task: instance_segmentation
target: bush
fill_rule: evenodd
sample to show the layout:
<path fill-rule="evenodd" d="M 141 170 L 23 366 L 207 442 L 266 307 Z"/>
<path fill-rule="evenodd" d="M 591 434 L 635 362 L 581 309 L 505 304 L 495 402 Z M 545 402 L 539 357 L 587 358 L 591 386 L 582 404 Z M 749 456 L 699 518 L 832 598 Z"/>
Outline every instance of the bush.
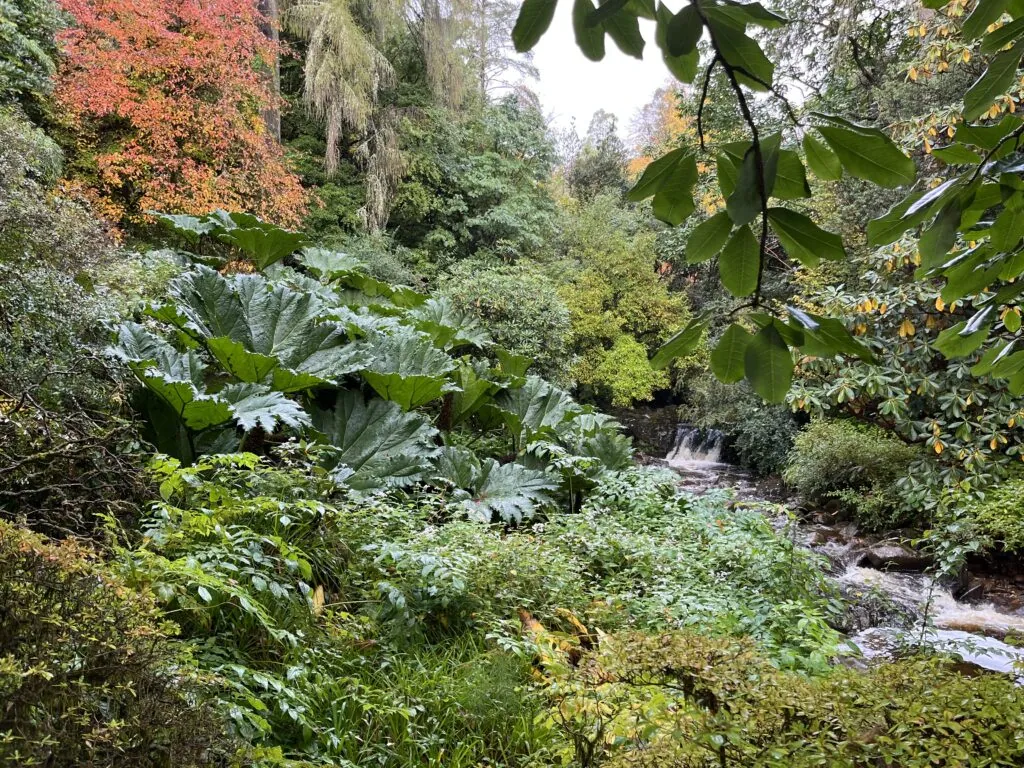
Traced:
<path fill-rule="evenodd" d="M 50 76 L 55 72 L 56 47 L 54 41 L 54 35 L 61 24 L 58 4 L 52 0 L 0 0 L 0 102 L 23 97 L 27 95 L 38 96 L 50 90 Z"/>
<path fill-rule="evenodd" d="M 0 196 L 0 261 L 4 271 L 0 286 L 0 440 L 0 515 L 13 519 L 25 515 L 30 525 L 51 535 L 92 532 L 100 515 L 131 510 L 141 491 L 135 460 L 128 454 L 139 447 L 133 426 L 117 417 L 125 394 L 90 345 L 102 338 L 101 320 L 125 305 L 128 298 L 106 287 L 104 282 L 136 292 L 144 292 L 147 279 L 159 279 L 167 270 L 146 268 L 150 276 L 142 278 L 143 269 L 117 253 L 97 223 L 82 208 L 53 194 L 53 183 L 61 173 L 62 156 L 55 144 L 16 110 L 0 110 Z"/>
<path fill-rule="evenodd" d="M 860 425 L 846 420 L 814 420 L 797 435 L 783 474 L 784 480 L 812 504 L 827 504 L 830 500 L 837 503 L 841 511 L 852 516 L 856 521 L 871 530 L 901 524 L 909 512 L 901 501 L 895 482 L 905 476 L 911 463 L 918 455 L 918 451 L 880 428 Z"/>
<path fill-rule="evenodd" d="M 876 667 L 867 672 L 840 669 L 822 677 L 812 678 L 778 670 L 747 641 L 683 632 L 657 634 L 624 633 L 603 635 L 598 646 L 573 665 L 555 653 L 546 660 L 552 706 L 548 722 L 564 731 L 573 748 L 565 753 L 566 762 L 615 768 L 717 768 L 721 766 L 761 768 L 888 766 L 923 768 L 930 766 L 1019 766 L 1024 758 L 1024 744 L 1019 737 L 1024 701 L 1008 676 L 962 677 L 948 660 L 921 658 Z"/>
<path fill-rule="evenodd" d="M 0 765 L 19 766 L 43 765 L 53 768 L 84 766 L 173 766 L 211 765 L 212 752 L 222 741 L 219 724 L 195 698 L 201 687 L 171 637 L 174 627 L 163 620 L 149 596 L 129 590 L 89 550 L 70 542 L 57 545 L 0 521 L 0 701 Z"/>
<path fill-rule="evenodd" d="M 480 317 L 497 343 L 515 353 L 533 358 L 535 363 L 534 373 L 557 382 L 564 382 L 571 360 L 571 351 L 568 343 L 570 326 L 569 313 L 551 281 L 526 264 L 508 265 L 476 261 L 466 261 L 457 265 L 442 282 L 439 293 L 453 300 L 459 309 L 469 311 Z"/>
<path fill-rule="evenodd" d="M 982 536 L 1001 547 L 1005 552 L 1016 553 L 1024 552 L 1024 477 L 1019 472 L 1002 482 L 972 495 L 961 493 L 954 495 L 954 506 L 972 522 Z"/>

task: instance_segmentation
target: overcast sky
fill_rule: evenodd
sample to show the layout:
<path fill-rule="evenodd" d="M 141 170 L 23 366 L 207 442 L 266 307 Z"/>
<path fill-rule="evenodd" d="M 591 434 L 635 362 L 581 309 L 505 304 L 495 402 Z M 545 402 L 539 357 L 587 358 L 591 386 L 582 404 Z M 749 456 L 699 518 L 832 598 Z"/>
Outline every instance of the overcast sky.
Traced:
<path fill-rule="evenodd" d="M 559 4 L 551 27 L 534 50 L 534 62 L 540 73 L 539 81 L 527 84 L 538 93 L 545 114 L 553 116 L 555 128 L 566 129 L 574 117 L 579 134 L 584 134 L 594 111 L 603 108 L 619 117 L 620 135 L 624 138 L 629 135 L 629 126 L 637 110 L 649 101 L 654 91 L 670 77 L 654 43 L 654 23 L 641 19 L 642 31 L 647 42 L 643 61 L 622 54 L 610 39 L 606 37 L 606 57 L 597 63 L 587 60 L 576 46 L 571 21 L 572 3 L 564 2 Z"/>

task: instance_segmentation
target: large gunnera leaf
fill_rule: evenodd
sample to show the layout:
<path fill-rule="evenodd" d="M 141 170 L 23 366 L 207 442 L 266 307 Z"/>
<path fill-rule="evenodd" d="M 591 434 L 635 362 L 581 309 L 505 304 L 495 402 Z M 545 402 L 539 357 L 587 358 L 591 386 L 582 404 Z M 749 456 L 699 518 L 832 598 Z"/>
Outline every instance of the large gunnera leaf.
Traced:
<path fill-rule="evenodd" d="M 118 327 L 116 342 L 110 353 L 123 360 L 148 390 L 160 400 L 191 430 L 203 430 L 230 421 L 234 415 L 229 403 L 205 392 L 203 384 L 203 363 L 193 351 L 183 353 L 151 334 L 140 324 L 128 322 Z"/>
<path fill-rule="evenodd" d="M 461 499 L 460 505 L 470 518 L 488 523 L 498 519 L 504 522 L 519 522 L 534 515 L 539 508 L 553 502 L 550 493 L 558 488 L 556 479 L 541 470 L 528 468 L 518 463 L 502 464 L 488 458 L 481 462 L 471 451 L 458 447 L 450 446 L 442 449 L 435 460 L 433 478 L 455 488 L 455 498 Z"/>
<path fill-rule="evenodd" d="M 362 372 L 363 379 L 384 399 L 398 403 L 404 410 L 410 410 L 438 398 L 446 392 L 458 390 L 449 380 L 449 374 L 456 367 L 452 358 L 432 345 L 426 338 L 416 334 L 406 332 L 390 336 L 380 336 L 364 341 L 371 353 L 371 358 Z"/>
<path fill-rule="evenodd" d="M 345 324 L 323 319 L 329 309 L 316 294 L 270 283 L 260 275 L 238 275 L 226 277 L 207 267 L 199 267 L 171 282 L 169 293 L 175 300 L 174 305 L 154 309 L 153 314 L 160 319 L 173 323 L 203 342 L 228 372 L 243 382 L 264 382 L 283 392 L 298 391 L 337 379 L 364 366 L 366 351 L 351 343 Z"/>
<path fill-rule="evenodd" d="M 358 391 L 346 391 L 341 393 L 333 410 L 315 409 L 312 414 L 313 425 L 336 450 L 325 464 L 335 471 L 335 477 L 358 489 L 405 486 L 423 478 L 430 468 L 430 459 L 439 452 L 433 441 L 437 431 L 420 415 L 405 412 L 395 403 L 374 398 L 367 402 Z"/>
<path fill-rule="evenodd" d="M 523 387 L 506 391 L 495 397 L 494 405 L 519 446 L 537 433 L 547 429 L 552 429 L 573 413 L 578 412 L 579 408 L 568 394 L 537 376 L 528 376 Z"/>
<path fill-rule="evenodd" d="M 307 242 L 304 236 L 300 233 L 284 229 L 246 213 L 218 210 L 201 217 L 182 215 L 171 215 L 150 211 L 156 218 L 192 244 L 196 244 L 202 236 L 209 236 L 234 246 L 244 253 L 260 270 L 264 269 L 294 252 Z"/>
<path fill-rule="evenodd" d="M 419 330 L 432 338 L 437 347 L 450 350 L 468 346 L 482 349 L 492 343 L 489 335 L 476 317 L 459 309 L 447 298 L 432 298 L 409 312 L 408 316 Z"/>

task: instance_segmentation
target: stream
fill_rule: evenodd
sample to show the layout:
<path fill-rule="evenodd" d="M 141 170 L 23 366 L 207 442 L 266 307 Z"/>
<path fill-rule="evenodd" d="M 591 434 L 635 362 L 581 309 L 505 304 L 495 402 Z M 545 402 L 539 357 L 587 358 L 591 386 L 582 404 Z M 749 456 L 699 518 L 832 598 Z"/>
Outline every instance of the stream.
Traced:
<path fill-rule="evenodd" d="M 854 526 L 819 520 L 798 521 L 795 540 L 801 546 L 827 558 L 831 575 L 849 605 L 843 627 L 852 653 L 841 661 L 855 666 L 898 655 L 902 649 L 923 644 L 961 658 L 967 667 L 1014 675 L 1024 685 L 1024 651 L 1002 641 L 1009 634 L 1024 636 L 1024 586 L 1008 579 L 966 577 L 957 593 L 923 573 L 928 559 L 896 540 L 861 535 Z M 699 495 L 713 489 L 731 489 L 739 500 L 783 502 L 777 488 L 763 487 L 745 470 L 722 460 L 724 434 L 678 424 L 673 447 L 663 461 L 680 475 L 682 488 Z M 773 521 L 780 529 L 789 522 L 786 514 Z"/>

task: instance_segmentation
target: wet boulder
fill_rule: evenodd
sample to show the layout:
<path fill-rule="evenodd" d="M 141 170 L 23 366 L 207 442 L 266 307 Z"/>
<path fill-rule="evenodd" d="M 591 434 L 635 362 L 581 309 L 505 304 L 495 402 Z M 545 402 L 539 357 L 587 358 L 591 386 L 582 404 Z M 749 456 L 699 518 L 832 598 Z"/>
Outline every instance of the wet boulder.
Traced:
<path fill-rule="evenodd" d="M 880 542 L 870 546 L 863 554 L 857 564 L 862 567 L 869 567 L 881 570 L 887 570 L 907 572 L 922 572 L 933 562 L 930 556 L 905 545 L 894 542 Z"/>

